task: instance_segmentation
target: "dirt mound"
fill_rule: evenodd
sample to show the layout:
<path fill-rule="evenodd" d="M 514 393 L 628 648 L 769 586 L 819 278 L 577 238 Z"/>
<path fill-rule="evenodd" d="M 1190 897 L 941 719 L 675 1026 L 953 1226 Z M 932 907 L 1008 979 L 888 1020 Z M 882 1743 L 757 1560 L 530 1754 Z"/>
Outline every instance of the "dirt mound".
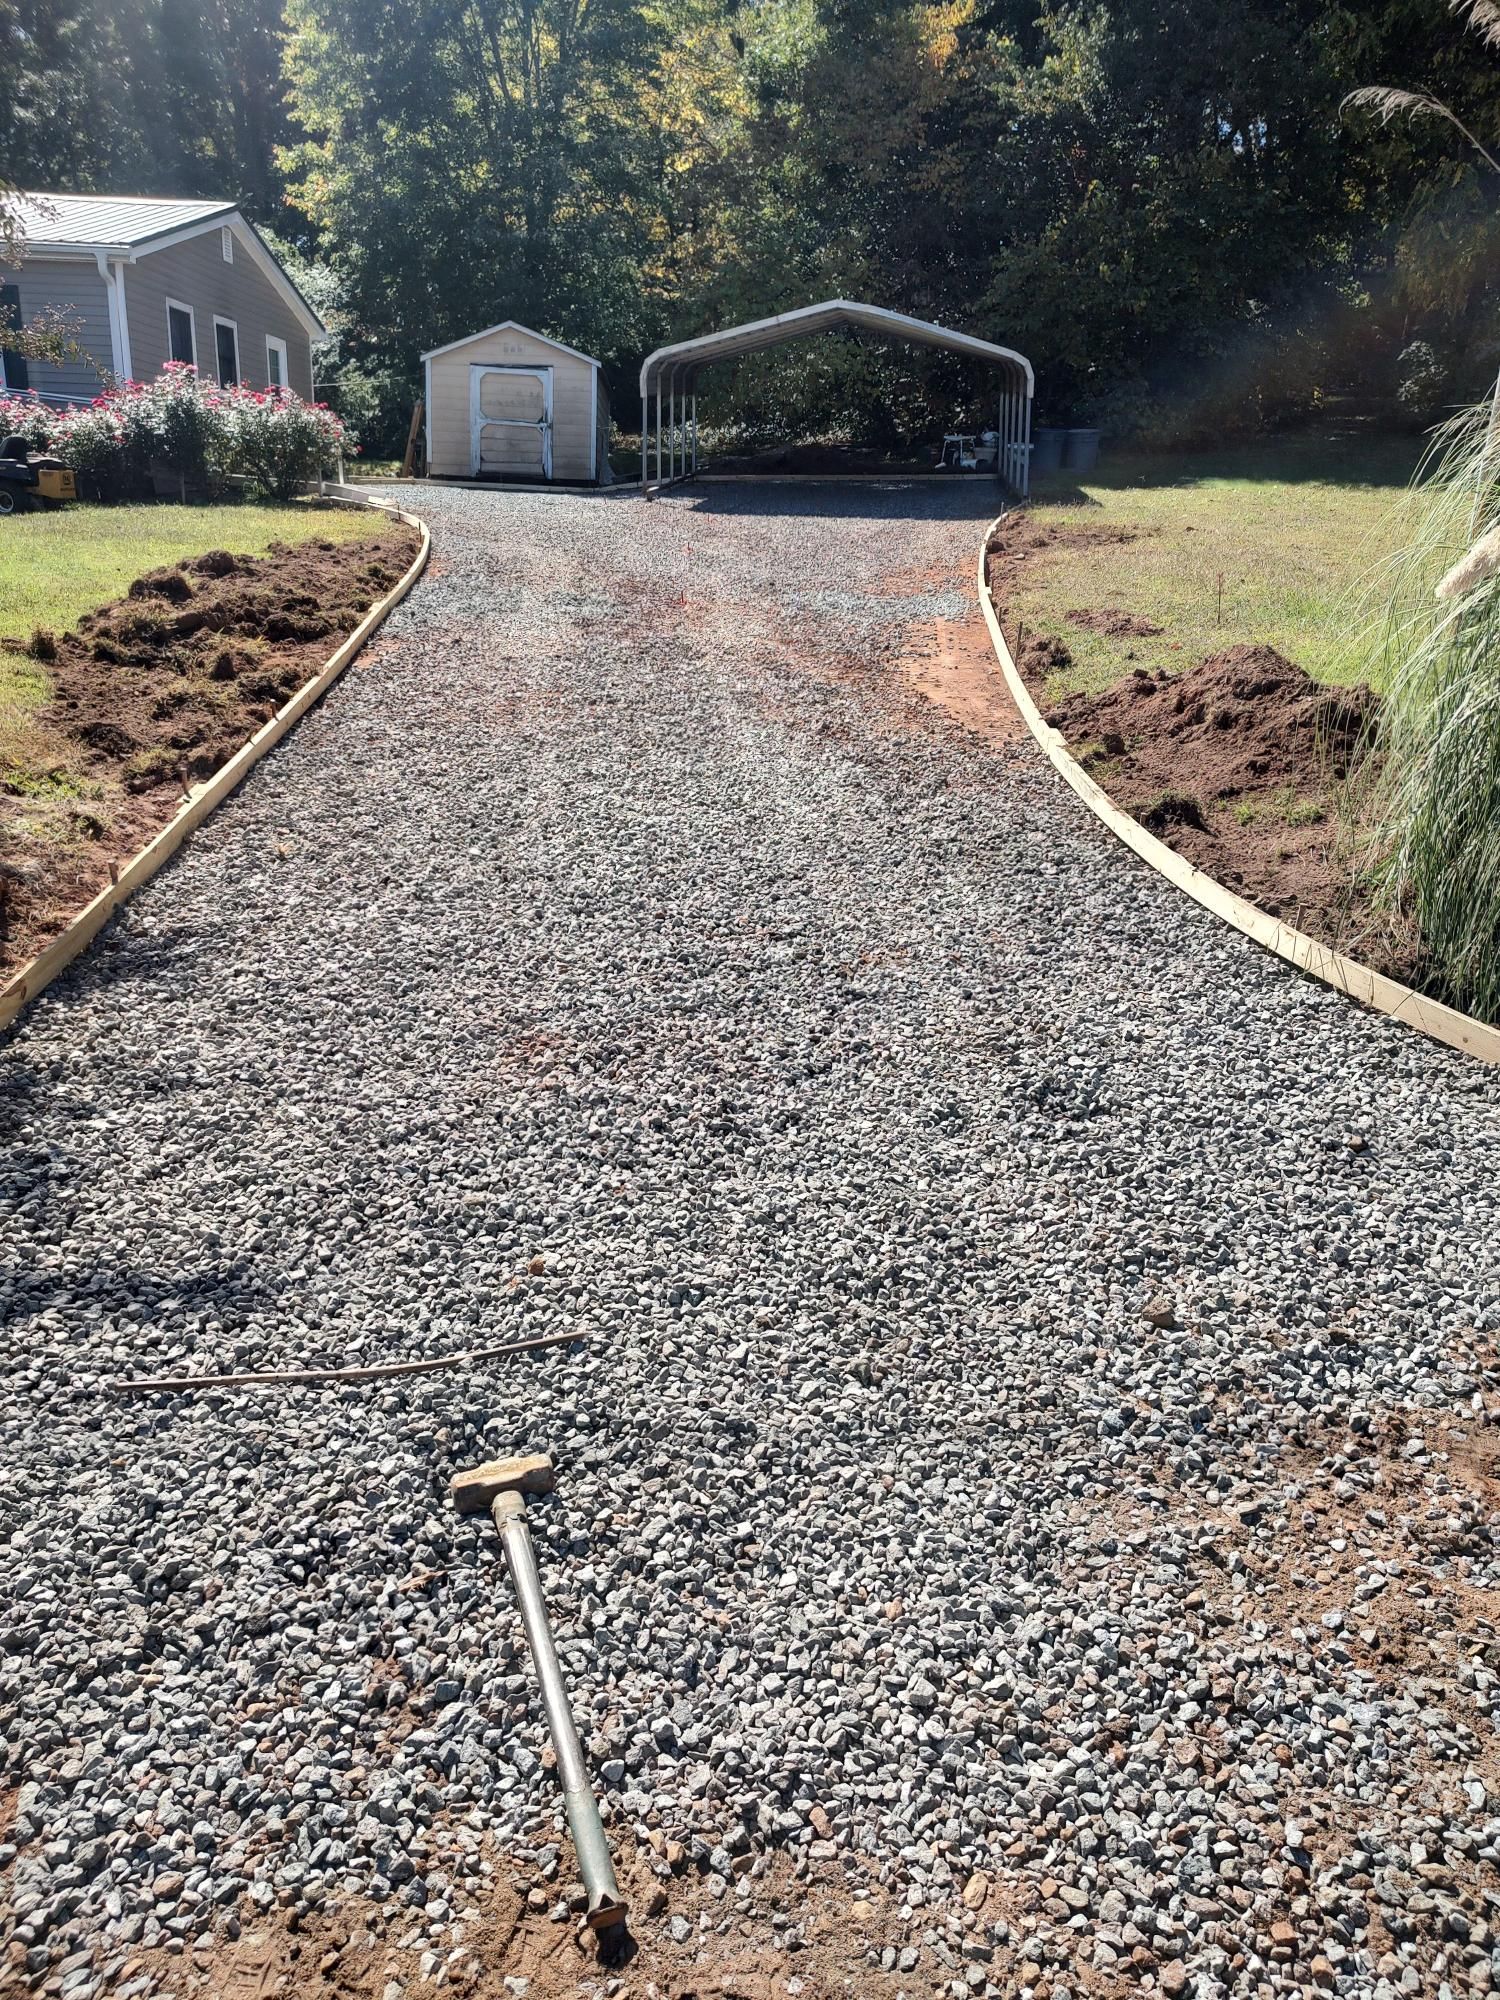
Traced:
<path fill-rule="evenodd" d="M 1367 688 L 1324 688 L 1270 647 L 1235 646 L 1180 674 L 1153 674 L 1141 668 L 1100 695 L 1070 697 L 1053 709 L 1048 719 L 1072 741 L 1113 735 L 1124 739 L 1131 764 L 1204 801 L 1232 801 L 1244 795 L 1287 788 L 1323 796 L 1352 770 L 1373 723 L 1377 699 Z"/>
<path fill-rule="evenodd" d="M 390 589 L 404 569 L 404 551 L 384 536 L 348 543 L 275 544 L 267 558 L 234 557 L 221 550 L 184 564 L 152 571 L 132 584 L 125 600 L 81 619 L 77 631 L 60 641 L 50 672 L 55 693 L 44 720 L 90 753 L 89 763 L 123 764 L 122 783 L 132 793 L 209 776 L 321 666 L 337 636 L 353 628 L 369 603 Z"/>
<path fill-rule="evenodd" d="M 124 599 L 80 619 L 77 629 L 58 640 L 46 664 L 53 695 L 36 717 L 56 755 L 50 771 L 0 775 L 0 977 L 30 957 L 109 879 L 109 866 L 127 859 L 174 813 L 184 787 L 212 775 L 319 670 L 339 641 L 401 576 L 415 551 L 415 536 L 404 524 L 382 524 L 359 541 L 276 544 L 260 559 L 215 551 L 137 578 Z"/>
<path fill-rule="evenodd" d="M 1148 637 L 1160 635 L 1164 629 L 1161 625 L 1143 617 L 1117 608 L 1067 610 L 1064 615 L 1067 621 L 1078 629 L 1114 637 Z"/>
<path fill-rule="evenodd" d="M 1100 694 L 1066 698 L 1047 715 L 1100 784 L 1148 828 L 1205 870 L 1264 908 L 1351 950 L 1373 935 L 1368 910 L 1351 900 L 1348 865 L 1338 850 L 1337 791 L 1367 751 L 1379 700 L 1368 688 L 1332 689 L 1322 686 L 1269 646 L 1238 645 L 1176 675 L 1138 669 Z M 1056 667 L 1050 659 L 1033 661 L 1023 649 L 1022 669 L 1037 691 Z"/>

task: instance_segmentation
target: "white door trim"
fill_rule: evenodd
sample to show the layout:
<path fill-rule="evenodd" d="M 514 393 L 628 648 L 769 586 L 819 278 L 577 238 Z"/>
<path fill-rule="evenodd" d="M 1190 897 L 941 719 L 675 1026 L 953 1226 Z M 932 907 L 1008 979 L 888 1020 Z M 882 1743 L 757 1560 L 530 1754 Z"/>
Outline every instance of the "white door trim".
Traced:
<path fill-rule="evenodd" d="M 553 476 L 552 434 L 553 430 L 553 367 L 548 363 L 492 363 L 470 363 L 470 442 L 471 476 L 478 477 L 480 472 L 480 433 L 486 422 L 494 424 L 497 420 L 483 418 L 480 406 L 481 384 L 485 375 L 496 373 L 534 376 L 543 386 L 544 414 L 540 425 L 519 424 L 512 420 L 499 420 L 514 423 L 517 428 L 538 429 L 541 434 L 542 477 L 550 482 Z"/>

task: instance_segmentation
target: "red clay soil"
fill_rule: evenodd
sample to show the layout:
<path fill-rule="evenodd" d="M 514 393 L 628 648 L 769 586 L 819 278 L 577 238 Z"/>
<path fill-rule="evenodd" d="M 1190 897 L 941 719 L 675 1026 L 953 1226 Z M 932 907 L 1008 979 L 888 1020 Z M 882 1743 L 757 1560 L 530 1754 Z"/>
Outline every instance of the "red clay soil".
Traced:
<path fill-rule="evenodd" d="M 760 1865 L 743 1896 L 690 1865 L 678 1844 L 662 1841 L 659 1854 L 629 1839 L 615 1842 L 615 1867 L 630 1910 L 628 1930 L 599 1940 L 580 1925 L 577 1893 L 567 1881 L 541 1882 L 525 1863 L 496 1862 L 489 1913 L 426 1967 L 399 1911 L 356 1898 L 300 1918 L 288 1910 L 243 1908 L 230 1935 L 210 1933 L 174 1958 L 159 1950 L 120 1952 L 108 1968 L 109 1988 L 145 1977 L 156 2000 L 382 2000 L 393 1990 L 413 1997 L 433 1992 L 440 1967 L 443 1990 L 477 2000 L 730 2000 L 934 2000 L 949 1993 L 963 1964 L 976 1964 L 1006 1993 L 1041 1977 L 1021 1960 L 1015 1944 L 1031 1913 L 1043 1916 L 1043 1884 L 1004 1888 L 984 1875 L 970 1876 L 956 1914 L 935 1920 L 925 1908 L 903 1915 L 895 1898 L 873 1885 L 856 1896 L 836 1862 L 817 1863 L 800 1876 L 784 1854 Z M 1121 1986 L 1092 1970 L 1085 1937 L 1067 1981 L 1079 2000 L 1102 2000 Z"/>
<path fill-rule="evenodd" d="M 261 559 L 215 551 L 139 578 L 126 599 L 85 616 L 41 663 L 52 682 L 52 698 L 35 716 L 42 761 L 0 776 L 0 979 L 28 961 L 72 918 L 178 809 L 186 786 L 211 776 L 315 674 L 368 608 L 400 578 L 416 550 L 416 536 L 404 523 L 386 523 L 359 541 L 277 544 Z"/>
<path fill-rule="evenodd" d="M 990 556 L 987 576 L 1019 669 L 1048 721 L 1060 730 L 1075 755 L 1113 799 L 1196 866 L 1271 914 L 1404 980 L 1418 973 L 1418 955 L 1355 887 L 1339 819 L 1340 793 L 1367 746 L 1379 701 L 1368 688 L 1329 689 L 1268 646 L 1234 646 L 1182 671 L 1152 673 L 1140 667 L 1101 693 L 1048 702 L 1047 684 L 1074 663 L 1065 639 L 1027 629 L 1005 609 L 1016 583 L 1056 551 L 1133 541 L 1136 529 L 1040 521 L 1023 513 L 1012 518 Z M 1155 636 L 1163 629 L 1127 611 L 1079 609 L 1063 614 L 1074 627 L 1120 638 Z"/>
<path fill-rule="evenodd" d="M 1377 703 L 1368 689 L 1330 689 L 1314 682 L 1272 648 L 1240 644 L 1184 672 L 1155 675 L 1141 668 L 1101 694 L 1066 698 L 1046 715 L 1097 780 L 1144 825 L 1200 867 L 1272 914 L 1333 941 L 1367 928 L 1367 913 L 1352 905 L 1348 865 L 1340 856 L 1336 793 L 1361 758 Z"/>

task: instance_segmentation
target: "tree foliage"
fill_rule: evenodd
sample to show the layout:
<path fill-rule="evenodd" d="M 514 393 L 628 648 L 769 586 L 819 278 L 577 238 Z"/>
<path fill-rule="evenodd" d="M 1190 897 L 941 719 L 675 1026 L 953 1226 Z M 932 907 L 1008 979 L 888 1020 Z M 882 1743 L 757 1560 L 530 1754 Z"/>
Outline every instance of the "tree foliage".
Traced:
<path fill-rule="evenodd" d="M 19 185 L 233 195 L 275 228 L 325 289 L 351 397 L 392 430 L 423 348 L 510 316 L 604 356 L 622 395 L 642 351 L 660 339 L 844 292 L 1003 338 L 1034 356 L 1048 414 L 1145 423 L 1168 435 L 1287 420 L 1335 389 L 1394 398 L 1403 354 L 1424 341 L 1458 389 L 1491 364 L 1500 266 L 1500 205 L 1487 161 L 1456 139 L 1454 121 L 1500 157 L 1500 65 L 1490 59 L 1495 0 L 1245 0 L 1215 8 L 1162 0 L 545 0 L 0 0 L 0 171 Z M 752 421 L 921 430 L 972 392 L 952 363 L 837 339 L 745 366 L 724 387 L 725 409 Z M 1375 85 L 1433 101 L 1447 114 L 1413 118 L 1390 98 L 1340 114 L 1348 94 Z"/>

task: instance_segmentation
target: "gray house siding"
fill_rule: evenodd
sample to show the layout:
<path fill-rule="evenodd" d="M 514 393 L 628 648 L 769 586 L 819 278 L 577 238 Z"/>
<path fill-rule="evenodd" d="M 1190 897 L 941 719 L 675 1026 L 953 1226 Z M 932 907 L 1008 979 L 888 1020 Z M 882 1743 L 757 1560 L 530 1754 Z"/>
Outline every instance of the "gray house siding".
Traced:
<path fill-rule="evenodd" d="M 151 380 L 169 358 L 167 304 L 169 298 L 193 308 L 197 367 L 204 376 L 217 380 L 214 315 L 236 322 L 240 379 L 256 388 L 267 388 L 267 335 L 286 341 L 290 387 L 306 399 L 312 397 L 311 342 L 279 291 L 261 274 L 243 240 L 236 231 L 233 263 L 224 262 L 218 226 L 164 249 L 138 252 L 138 261 L 124 268 L 123 275 L 132 372 L 137 379 Z"/>
<path fill-rule="evenodd" d="M 23 262 L 19 269 L 0 268 L 0 284 L 17 286 L 22 320 L 26 322 L 48 307 L 61 309 L 81 324 L 76 339 L 97 366 L 81 360 L 58 364 L 27 361 L 29 386 L 42 395 L 90 401 L 103 389 L 102 374 L 113 367 L 107 291 L 94 259 L 37 258 Z"/>

